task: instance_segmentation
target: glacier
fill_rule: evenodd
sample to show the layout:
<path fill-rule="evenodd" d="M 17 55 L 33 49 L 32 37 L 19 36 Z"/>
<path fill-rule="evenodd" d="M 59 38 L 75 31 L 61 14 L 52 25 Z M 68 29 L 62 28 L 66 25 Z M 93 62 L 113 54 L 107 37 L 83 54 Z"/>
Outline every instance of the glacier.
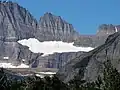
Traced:
<path fill-rule="evenodd" d="M 43 53 L 42 57 L 43 56 L 46 56 L 50 54 L 58 53 L 69 52 L 75 52 L 82 51 L 87 52 L 94 49 L 93 47 L 77 47 L 73 45 L 75 43 L 71 42 L 73 43 L 69 43 L 60 41 L 47 41 L 41 42 L 34 38 L 28 38 L 30 39 L 26 39 L 20 40 L 17 42 L 25 46 L 28 46 L 30 51 L 34 52 L 35 53 Z"/>

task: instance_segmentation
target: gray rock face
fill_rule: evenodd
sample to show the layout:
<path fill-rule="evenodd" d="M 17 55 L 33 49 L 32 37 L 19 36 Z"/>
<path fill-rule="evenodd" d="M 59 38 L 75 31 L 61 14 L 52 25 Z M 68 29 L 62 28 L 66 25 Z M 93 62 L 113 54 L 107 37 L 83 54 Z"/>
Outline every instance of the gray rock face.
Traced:
<path fill-rule="evenodd" d="M 62 19 L 60 16 L 55 16 L 50 13 L 45 13 L 44 16 L 41 17 L 39 23 L 39 29 L 38 29 L 36 34 L 36 38 L 41 41 L 55 41 L 53 40 L 60 41 L 64 41 L 71 42 L 77 39 L 75 38 L 78 38 L 79 34 L 75 31 L 72 25 L 73 24 L 70 24 L 63 20 Z"/>
<path fill-rule="evenodd" d="M 25 9 L 20 6 L 16 3 L 8 2 L 0 2 L 0 39 L 3 40 L 8 40 L 6 41 L 13 40 L 17 40 L 24 39 L 32 37 L 34 37 L 36 26 L 37 28 L 36 24 L 37 26 L 37 22 L 29 12 Z"/>
<path fill-rule="evenodd" d="M 12 63 L 14 65 L 19 65 L 20 63 L 24 63 L 28 65 L 30 64 L 35 60 L 37 60 L 38 56 L 42 55 L 40 54 L 32 53 L 28 48 L 28 47 L 23 46 L 19 44 L 16 42 L 6 42 L 0 41 L 0 62 L 8 63 Z"/>
<path fill-rule="evenodd" d="M 104 44 L 93 50 L 85 54 L 81 54 L 78 58 L 76 58 L 68 63 L 62 68 L 59 70 L 58 74 L 57 74 L 59 78 L 65 82 L 66 82 L 74 78 L 74 76 L 79 75 L 81 75 L 83 78 L 84 79 L 88 81 L 94 81 L 97 77 L 98 75 L 102 75 L 103 70 L 103 66 L 104 60 L 105 62 L 108 58 L 109 59 L 114 67 L 118 69 L 116 70 L 120 70 L 120 59 L 119 61 L 120 57 L 120 46 L 119 48 L 120 44 L 120 32 L 114 34 L 109 36 L 106 41 L 105 44 Z"/>
<path fill-rule="evenodd" d="M 39 61 L 34 61 L 36 62 L 32 63 L 32 67 L 34 68 L 38 67 L 39 68 L 43 67 L 41 68 L 55 68 L 59 69 L 63 67 L 66 63 L 80 55 L 86 52 L 66 52 L 64 53 L 57 53 L 50 55 L 42 57 L 41 56 L 36 59 Z"/>
<path fill-rule="evenodd" d="M 108 24 L 104 24 L 100 25 L 97 32 L 97 36 L 103 36 L 107 34 L 108 35 L 112 34 L 116 32 L 116 29 L 114 25 L 110 24 L 106 25 Z"/>
<path fill-rule="evenodd" d="M 90 47 L 94 47 L 95 48 L 103 44 L 104 44 L 104 43 L 109 35 L 105 34 L 107 35 L 102 36 L 90 35 L 92 36 L 87 35 L 83 36 L 81 34 L 81 37 L 80 35 L 78 39 L 74 41 L 74 45 L 77 46 Z"/>
<path fill-rule="evenodd" d="M 39 55 L 31 52 L 28 47 L 25 47 L 17 43 L 17 40 L 25 39 L 29 38 L 34 37 L 36 28 L 37 28 L 37 22 L 33 17 L 27 10 L 20 6 L 16 3 L 10 2 L 12 1 L 6 2 L 1 2 L 0 0 L 0 62 L 8 62 L 13 64 L 14 65 L 18 65 L 24 60 L 25 60 L 24 63 L 26 64 L 30 64 L 35 58 L 36 60 Z"/>

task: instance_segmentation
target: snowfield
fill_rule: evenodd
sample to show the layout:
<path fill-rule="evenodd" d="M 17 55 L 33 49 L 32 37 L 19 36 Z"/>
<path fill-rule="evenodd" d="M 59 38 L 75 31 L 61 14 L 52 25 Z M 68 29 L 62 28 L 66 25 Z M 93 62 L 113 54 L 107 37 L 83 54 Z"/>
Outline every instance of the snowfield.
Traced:
<path fill-rule="evenodd" d="M 48 74 L 52 75 L 57 73 L 55 72 L 38 72 L 36 73 L 43 74 L 50 75 Z"/>
<path fill-rule="evenodd" d="M 89 47 L 77 47 L 73 45 L 75 43 L 68 43 L 60 41 L 49 41 L 39 42 L 37 39 L 33 38 L 29 38 L 31 39 L 26 39 L 18 41 L 18 43 L 23 44 L 21 45 L 27 46 L 30 48 L 28 49 L 35 53 L 45 53 L 41 56 L 44 56 L 55 53 L 70 52 L 74 52 L 83 51 L 87 52 L 94 49 L 95 48 Z"/>
<path fill-rule="evenodd" d="M 29 68 L 29 66 L 24 64 L 22 64 L 18 66 L 14 66 L 10 63 L 0 63 L 0 68 Z"/>

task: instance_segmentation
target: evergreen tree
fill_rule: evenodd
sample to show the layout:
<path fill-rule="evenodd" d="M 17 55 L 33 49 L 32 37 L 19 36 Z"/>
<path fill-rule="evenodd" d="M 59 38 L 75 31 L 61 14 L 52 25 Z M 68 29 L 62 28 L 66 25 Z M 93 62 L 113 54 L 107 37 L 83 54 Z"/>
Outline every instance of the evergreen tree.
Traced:
<path fill-rule="evenodd" d="M 52 85 L 53 89 L 51 90 L 69 90 L 68 87 L 68 85 L 64 83 L 60 80 L 58 78 L 55 74 L 52 78 Z"/>
<path fill-rule="evenodd" d="M 73 79 L 69 81 L 69 85 L 71 90 L 83 90 L 85 82 L 87 81 L 83 80 L 82 80 L 81 76 L 74 76 L 74 79 Z"/>
<path fill-rule="evenodd" d="M 106 61 L 104 65 L 105 65 L 104 73 L 103 82 L 103 90 L 119 90 L 120 88 L 120 75 L 118 71 L 117 71 L 115 67 L 114 69 L 110 61 L 108 59 L 107 62 Z"/>
<path fill-rule="evenodd" d="M 11 84 L 12 81 L 10 79 L 4 71 L 3 67 L 2 69 L 1 67 L 0 74 L 0 90 L 10 90 Z"/>

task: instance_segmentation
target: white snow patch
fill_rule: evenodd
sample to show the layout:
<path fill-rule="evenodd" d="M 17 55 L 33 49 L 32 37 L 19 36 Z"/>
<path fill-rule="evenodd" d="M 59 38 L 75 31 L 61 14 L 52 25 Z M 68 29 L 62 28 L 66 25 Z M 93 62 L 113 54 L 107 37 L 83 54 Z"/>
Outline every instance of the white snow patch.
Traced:
<path fill-rule="evenodd" d="M 34 74 L 24 74 L 24 75 L 20 73 L 18 73 L 18 75 L 23 76 L 32 76 Z"/>
<path fill-rule="evenodd" d="M 48 74 L 52 75 L 57 73 L 55 72 L 39 72 L 39 74 L 43 74 L 50 75 Z"/>
<path fill-rule="evenodd" d="M 34 74 L 37 76 L 41 78 L 44 78 L 46 75 Z M 54 76 L 50 74 L 51 75 L 47 75 L 50 77 Z"/>
<path fill-rule="evenodd" d="M 116 28 L 115 26 L 115 31 L 118 32 L 117 26 Z"/>
<path fill-rule="evenodd" d="M 9 57 L 3 57 L 3 59 L 9 59 Z"/>
<path fill-rule="evenodd" d="M 45 75 L 35 74 L 37 77 L 44 78 L 44 76 Z"/>
<path fill-rule="evenodd" d="M 0 63 L 0 68 L 29 68 L 29 66 L 24 64 L 22 64 L 18 66 L 14 66 L 10 63 Z"/>
<path fill-rule="evenodd" d="M 23 63 L 25 60 L 26 59 L 22 59 Z"/>
<path fill-rule="evenodd" d="M 77 47 L 73 45 L 75 43 L 68 43 L 60 41 L 49 41 L 39 42 L 37 39 L 33 38 L 29 38 L 31 39 L 26 39 L 18 41 L 18 43 L 19 43 L 25 46 L 28 46 L 31 51 L 35 53 L 44 53 L 43 56 L 45 56 L 49 54 L 52 54 L 56 52 L 56 53 L 69 52 L 74 52 L 83 51 L 87 52 L 94 49 L 95 48 L 89 47 Z"/>
<path fill-rule="evenodd" d="M 29 65 L 23 64 L 20 65 L 15 67 L 18 68 L 29 68 Z"/>

